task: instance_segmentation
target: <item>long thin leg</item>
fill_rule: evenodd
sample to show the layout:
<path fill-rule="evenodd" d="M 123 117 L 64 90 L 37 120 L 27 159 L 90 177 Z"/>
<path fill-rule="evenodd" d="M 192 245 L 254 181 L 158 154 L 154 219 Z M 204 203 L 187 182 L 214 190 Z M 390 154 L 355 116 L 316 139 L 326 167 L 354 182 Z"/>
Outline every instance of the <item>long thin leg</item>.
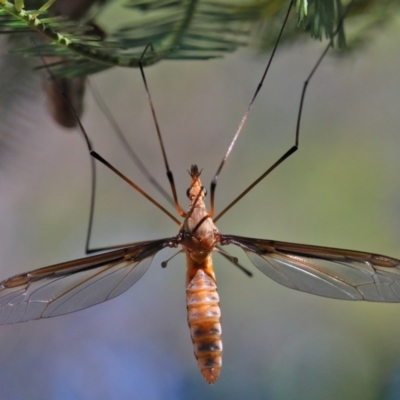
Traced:
<path fill-rule="evenodd" d="M 92 149 L 90 151 L 90 155 L 99 161 L 106 166 L 125 181 L 136 190 L 157 207 L 172 219 L 176 223 L 180 226 L 181 222 L 160 204 L 149 195 L 142 189 L 113 166 L 106 160 L 100 155 Z"/>
<path fill-rule="evenodd" d="M 167 158 L 165 148 L 162 137 L 151 96 L 147 81 L 145 76 L 143 67 L 141 61 L 139 61 L 139 66 L 143 80 L 146 92 L 150 106 L 152 114 L 156 129 L 159 142 L 162 152 L 166 170 L 168 179 L 169 180 L 173 196 L 175 206 L 179 214 L 187 219 L 192 213 L 197 200 L 195 200 L 193 205 L 188 213 L 183 212 L 179 204 L 177 197 L 176 189 L 172 172 L 171 172 Z M 231 256 L 226 252 L 222 250 L 218 247 L 219 253 L 229 261 L 250 277 L 252 276 L 252 273 L 242 266 Z M 145 49 L 142 55 L 143 56 L 150 46 L 149 44 Z M 166 265 L 166 261 L 163 265 L 164 268 Z M 197 197 L 197 199 L 200 195 L 200 192 Z M 197 224 L 200 225 L 201 221 Z M 194 230 L 195 231 L 197 227 L 195 227 Z"/>
<path fill-rule="evenodd" d="M 94 81 L 88 79 L 87 82 L 94 99 L 97 104 L 115 132 L 119 141 L 120 141 L 127 153 L 141 173 L 145 176 L 151 185 L 172 205 L 174 205 L 174 201 L 170 194 L 166 191 L 148 170 L 140 158 L 134 150 L 128 141 L 126 137 L 112 113 L 107 105 L 101 96 L 99 90 Z"/>
<path fill-rule="evenodd" d="M 145 47 L 145 48 L 139 61 L 139 66 L 146 92 L 149 103 L 151 109 L 153 120 L 155 124 L 157 135 L 161 149 L 164 161 L 166 171 L 168 180 L 169 180 L 172 193 L 173 194 L 174 204 L 177 211 L 183 218 L 187 215 L 181 208 L 178 201 L 176 189 L 172 172 L 171 172 L 166 154 L 165 148 L 162 137 L 155 111 L 154 105 L 151 96 L 147 81 L 145 75 L 142 63 L 143 58 L 148 49 L 152 49 L 152 45 L 150 44 Z"/>
<path fill-rule="evenodd" d="M 268 62 L 261 79 L 251 100 L 240 122 L 232 140 L 225 155 L 222 160 L 215 174 L 210 186 L 210 217 L 214 217 L 215 207 L 215 192 L 219 175 L 235 144 L 239 136 L 246 121 L 250 111 L 261 88 L 268 72 L 276 51 L 283 32 L 289 16 L 293 6 L 293 0 L 291 0 L 284 21 L 282 25 L 276 42 Z"/>
<path fill-rule="evenodd" d="M 88 148 L 89 154 L 111 170 L 120 177 L 157 207 L 167 215 L 175 222 L 180 226 L 181 225 L 180 221 L 176 218 L 167 210 L 137 185 L 123 174 L 111 164 L 95 151 L 93 149 L 91 143 L 85 130 L 78 116 L 76 114 L 77 121 L 80 129 L 83 135 Z M 65 99 L 71 108 L 72 112 L 75 113 L 75 111 L 67 96 L 65 96 Z"/>
<path fill-rule="evenodd" d="M 88 136 L 74 108 L 65 93 L 61 89 L 61 93 L 76 118 L 79 127 L 84 138 L 90 155 L 102 163 L 110 169 L 146 198 L 167 215 L 176 223 L 180 226 L 181 225 L 180 221 L 142 189 L 118 170 L 100 155 L 94 151 Z M 91 203 L 88 227 L 88 231 L 85 248 L 87 254 L 88 253 L 103 250 L 103 248 L 99 249 L 89 249 L 89 245 L 93 220 L 94 208 L 95 202 L 94 197 L 96 186 L 96 175 L 95 164 L 91 161 L 92 181 L 92 190 Z M 50 70 L 48 68 L 48 73 L 53 80 L 54 78 Z M 45 61 L 42 62 L 46 65 Z"/>
<path fill-rule="evenodd" d="M 334 33 L 333 33 L 332 37 L 304 82 L 301 95 L 296 125 L 295 138 L 295 144 L 288 150 L 272 165 L 252 183 L 236 198 L 227 206 L 214 218 L 214 222 L 218 221 L 224 214 L 240 200 L 251 190 L 283 162 L 294 153 L 298 150 L 299 145 L 299 141 L 301 121 L 302 114 L 305 96 L 309 83 L 319 66 L 331 47 L 333 46 L 333 41 L 335 37 L 341 30 L 344 19 L 353 3 L 353 0 L 348 6 L 342 16 Z M 215 188 L 218 176 L 219 173 L 231 150 L 231 148 L 236 140 L 237 136 L 240 131 L 247 116 L 249 110 L 262 84 L 271 61 L 270 59 L 260 83 L 257 88 L 252 100 L 249 105 L 227 153 L 223 160 L 211 185 L 211 193 L 215 192 Z M 282 33 L 282 28 L 277 41 L 274 50 L 275 52 L 277 44 Z M 288 15 L 287 13 L 283 26 L 285 25 Z M 291 5 L 288 12 L 290 12 Z M 212 202 L 214 200 L 212 196 Z"/>

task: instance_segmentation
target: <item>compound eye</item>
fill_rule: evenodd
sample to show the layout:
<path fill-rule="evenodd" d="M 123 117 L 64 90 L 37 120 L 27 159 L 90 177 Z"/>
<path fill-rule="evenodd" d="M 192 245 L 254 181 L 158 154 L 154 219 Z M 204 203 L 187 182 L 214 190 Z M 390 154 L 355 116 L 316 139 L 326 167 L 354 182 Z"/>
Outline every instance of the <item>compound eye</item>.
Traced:
<path fill-rule="evenodd" d="M 202 192 L 203 192 L 206 197 L 207 195 L 207 190 L 203 185 L 202 188 Z"/>
<path fill-rule="evenodd" d="M 191 188 L 188 188 L 186 192 L 186 195 L 189 199 L 190 197 L 190 192 Z"/>

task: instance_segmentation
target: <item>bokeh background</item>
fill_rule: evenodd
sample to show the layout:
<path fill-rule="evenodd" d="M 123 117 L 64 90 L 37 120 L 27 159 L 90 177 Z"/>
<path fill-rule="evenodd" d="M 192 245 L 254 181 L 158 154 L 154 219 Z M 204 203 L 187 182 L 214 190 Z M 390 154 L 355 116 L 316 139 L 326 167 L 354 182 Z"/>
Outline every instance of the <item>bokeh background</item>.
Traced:
<path fill-rule="evenodd" d="M 131 290 L 110 302 L 64 317 L 0 327 L 0 399 L 9 399 L 315 399 L 396 399 L 400 397 L 400 305 L 341 302 L 301 293 L 279 286 L 253 267 L 242 252 L 231 249 L 255 275 L 250 279 L 216 254 L 215 263 L 221 301 L 224 349 L 223 369 L 218 383 L 208 387 L 198 371 L 186 322 L 184 256 L 177 256 L 164 271 L 159 264 L 174 252 L 164 251 L 158 255 L 147 273 Z M 363 49 L 345 58 L 327 57 L 310 84 L 304 108 L 299 151 L 241 201 L 217 223 L 220 231 L 239 235 L 369 251 L 400 258 L 400 117 L 399 48 L 400 20 L 383 30 Z M 0 187 L 0 278 L 83 256 L 90 197 L 89 157 L 79 132 L 68 132 L 56 126 L 49 118 L 39 76 L 26 72 L 37 88 L 34 96 L 4 109 L 12 119 L 15 135 L 9 141 L 9 150 L 1 162 Z M 193 162 L 203 169 L 203 183 L 208 186 L 264 69 L 267 56 L 257 57 L 248 49 L 219 60 L 204 62 L 163 62 L 146 70 L 168 154 L 182 204 L 186 206 L 185 192 L 189 184 L 187 170 Z M 221 209 L 293 144 L 302 84 L 325 45 L 310 41 L 280 49 L 244 130 L 217 184 L 217 209 Z M 92 246 L 100 246 L 173 236 L 177 231 L 175 224 L 105 168 L 100 166 Z M 93 78 L 131 143 L 156 178 L 168 187 L 154 128 L 139 71 L 114 69 Z M 138 172 L 89 94 L 83 123 L 98 152 L 157 198 L 163 200 Z M 0 77 L 0 91 L 13 83 Z"/>

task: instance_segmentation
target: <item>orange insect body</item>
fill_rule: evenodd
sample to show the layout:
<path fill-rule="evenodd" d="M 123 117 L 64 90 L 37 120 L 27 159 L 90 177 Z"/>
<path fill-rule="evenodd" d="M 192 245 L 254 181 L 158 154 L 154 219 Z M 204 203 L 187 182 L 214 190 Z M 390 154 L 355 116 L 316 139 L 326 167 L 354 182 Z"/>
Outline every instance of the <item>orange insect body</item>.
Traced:
<path fill-rule="evenodd" d="M 194 347 L 194 351 L 199 367 L 204 378 L 208 383 L 214 383 L 219 375 L 222 363 L 222 348 L 219 301 L 211 253 L 219 239 L 219 233 L 207 211 L 204 202 L 205 193 L 200 181 L 197 166 L 192 166 L 190 173 L 192 180 L 188 195 L 192 203 L 182 229 L 183 237 L 181 244 L 186 253 L 187 267 L 187 274 L 186 285 L 188 322 Z"/>
<path fill-rule="evenodd" d="M 219 298 L 212 262 L 212 252 L 216 250 L 249 275 L 252 275 L 237 263 L 237 259 L 222 251 L 217 246 L 234 245 L 242 249 L 261 272 L 279 284 L 298 291 L 340 300 L 400 303 L 400 260 L 372 253 L 246 237 L 220 233 L 213 222 L 214 210 L 214 198 L 217 179 L 243 127 L 249 112 L 262 86 L 293 4 L 292 0 L 272 53 L 263 75 L 211 184 L 210 214 L 206 209 L 204 201 L 206 192 L 199 179 L 200 173 L 196 165 L 192 165 L 190 173 L 192 181 L 187 194 L 191 202 L 188 212 L 182 211 L 177 198 L 173 175 L 169 166 L 160 130 L 141 62 L 144 55 L 151 46 L 146 46 L 139 64 L 163 156 L 176 210 L 184 220 L 183 224 L 160 204 L 113 166 L 92 148 L 91 143 L 79 120 L 79 124 L 91 156 L 110 169 L 172 219 L 180 228 L 177 236 L 109 247 L 107 252 L 42 268 L 17 275 L 0 282 L 0 324 L 16 323 L 35 319 L 53 317 L 77 311 L 111 299 L 123 293 L 138 281 L 148 269 L 155 254 L 167 247 L 174 248 L 181 246 L 186 255 L 187 267 L 186 289 L 188 322 L 196 358 L 203 377 L 209 383 L 213 383 L 219 378 L 222 362 L 222 349 Z M 304 83 L 300 104 L 294 144 L 278 159 L 215 217 L 217 221 L 245 195 L 298 149 L 303 102 L 308 84 L 323 58 L 332 44 L 331 40 Z M 94 203 L 93 192 L 86 251 L 91 252 L 105 249 L 90 250 L 89 245 Z M 340 32 L 342 18 L 335 33 Z M 68 97 L 64 95 L 66 102 L 70 104 Z M 159 191 L 164 192 L 157 184 Z"/>
<path fill-rule="evenodd" d="M 186 291 L 187 295 L 187 308 L 188 322 L 194 347 L 194 353 L 204 379 L 209 383 L 214 383 L 219 376 L 222 363 L 222 347 L 220 317 L 219 299 L 215 278 L 207 274 L 202 266 L 194 267 L 197 271 L 193 279 L 187 285 Z M 188 275 L 192 271 L 188 269 Z"/>

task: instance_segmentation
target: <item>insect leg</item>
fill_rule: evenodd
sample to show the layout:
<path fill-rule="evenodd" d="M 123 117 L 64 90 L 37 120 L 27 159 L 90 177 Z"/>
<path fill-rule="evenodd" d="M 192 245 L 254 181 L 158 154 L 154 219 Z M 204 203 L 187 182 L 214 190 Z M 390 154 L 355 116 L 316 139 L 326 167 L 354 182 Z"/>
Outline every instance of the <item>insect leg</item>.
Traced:
<path fill-rule="evenodd" d="M 141 73 L 147 96 L 151 110 L 152 115 L 156 130 L 158 139 L 161 149 L 164 161 L 167 176 L 170 183 L 171 190 L 173 195 L 174 204 L 177 211 L 183 218 L 187 215 L 181 208 L 179 204 L 177 196 L 176 187 L 174 181 L 173 175 L 170 169 L 160 129 L 151 95 L 142 64 L 142 60 L 144 56 L 148 49 L 153 49 L 152 45 L 150 44 L 145 47 L 145 48 L 139 61 L 139 68 Z"/>
<path fill-rule="evenodd" d="M 221 218 L 224 214 L 240 200 L 261 181 L 267 176 L 283 162 L 298 150 L 302 112 L 305 96 L 309 83 L 329 50 L 333 45 L 333 40 L 341 31 L 344 19 L 353 3 L 352 1 L 344 12 L 340 21 L 328 44 L 320 56 L 304 82 L 300 100 L 295 132 L 295 144 L 291 147 L 273 164 L 253 182 L 214 218 L 214 222 Z M 262 84 L 265 77 L 271 61 L 271 57 L 262 78 L 243 118 L 227 152 L 211 184 L 211 193 L 212 209 L 213 211 L 214 194 L 218 176 L 221 169 L 234 144 L 246 118 L 249 110 Z M 290 7 L 274 48 L 273 55 L 290 11 Z"/>
<path fill-rule="evenodd" d="M 215 192 L 218 178 L 221 171 L 235 144 L 240 134 L 249 114 L 257 96 L 260 91 L 269 69 L 277 49 L 280 40 L 286 24 L 293 6 L 293 0 L 289 3 L 289 7 L 282 25 L 276 42 L 261 79 L 251 100 L 240 122 L 232 140 L 225 155 L 222 160 L 215 174 L 210 186 L 210 216 L 213 217 L 215 212 Z"/>

